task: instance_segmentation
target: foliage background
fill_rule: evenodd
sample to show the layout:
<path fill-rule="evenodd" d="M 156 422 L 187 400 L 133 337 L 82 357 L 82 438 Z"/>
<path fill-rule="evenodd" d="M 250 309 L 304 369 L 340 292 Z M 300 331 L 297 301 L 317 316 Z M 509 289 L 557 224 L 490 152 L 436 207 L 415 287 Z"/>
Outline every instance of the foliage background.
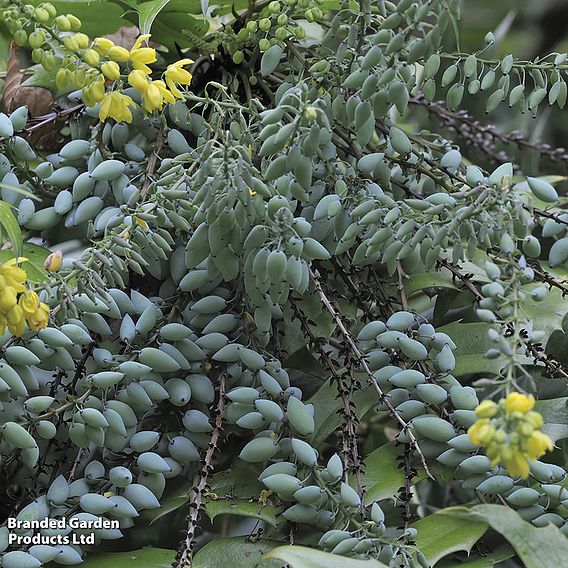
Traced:
<path fill-rule="evenodd" d="M 510 0 L 501 2 L 466 0 L 461 19 L 462 51 L 474 50 L 481 44 L 488 29 L 496 30 L 497 41 L 490 54 L 496 58 L 512 52 L 522 58 L 531 59 L 543 53 L 566 50 L 568 45 L 564 23 L 568 12 L 565 1 L 547 1 L 527 3 Z M 184 501 L 187 488 L 184 484 L 177 494 L 174 488 L 161 512 L 152 523 L 131 532 L 122 540 L 105 544 L 100 549 L 114 552 L 131 551 L 147 545 L 169 549 L 175 549 L 180 539 L 171 526 L 183 526 L 187 512 L 187 507 L 176 508 L 178 504 Z M 555 146 L 568 146 L 568 132 L 563 126 L 562 111 L 545 109 L 536 119 L 505 109 L 501 109 L 490 118 L 505 130 L 520 130 L 530 142 L 545 139 Z M 119 20 L 124 8 L 108 2 L 68 2 L 54 2 L 62 12 L 69 11 L 77 14 L 83 20 L 84 30 L 92 35 L 115 32 L 125 21 Z M 173 48 L 175 36 L 168 24 L 175 20 L 178 26 L 181 13 L 186 14 L 187 25 L 197 33 L 202 32 L 202 23 L 199 15 L 204 6 L 196 1 L 172 0 L 156 20 L 152 29 L 156 36 Z M 486 361 L 479 362 L 478 357 L 484 349 L 481 331 L 475 336 L 469 328 L 463 331 L 459 325 L 453 325 L 450 332 L 464 356 L 458 361 L 458 365 L 468 365 L 471 373 L 482 372 L 486 366 Z M 249 524 L 240 523 L 228 525 L 226 513 L 230 511 L 231 504 L 217 503 L 218 511 L 214 511 L 215 503 L 210 503 L 209 512 L 213 522 L 206 525 L 206 539 L 220 534 L 224 536 L 246 533 L 258 523 L 254 520 Z M 527 149 L 514 156 L 523 166 L 524 174 L 537 175 L 544 171 L 566 176 L 566 161 L 542 163 L 539 152 Z M 488 524 L 494 523 L 500 512 L 481 507 L 471 514 L 460 529 L 462 537 L 470 531 L 473 543 Z M 402 481 L 398 471 L 381 471 L 390 450 L 387 446 L 382 455 L 375 455 L 376 469 L 368 464 L 368 471 L 380 471 L 380 478 L 369 480 L 377 483 L 375 494 L 395 488 Z M 555 317 L 551 325 L 558 325 L 557 295 L 548 303 L 534 307 L 534 320 L 544 324 Z M 482 115 L 485 103 L 477 97 L 465 97 L 463 107 L 474 115 Z M 372 432 L 365 440 L 366 450 L 371 451 L 383 441 L 382 436 Z M 452 319 L 444 319 L 443 309 L 439 308 L 433 314 L 434 324 L 452 326 Z M 419 311 L 428 304 L 428 300 L 418 294 L 411 298 L 411 307 Z M 5 64 L 8 54 L 8 38 L 4 33 L 0 38 L 1 59 Z M 88 561 L 89 568 L 109 565 L 110 558 L 102 556 Z M 168 555 L 148 559 L 148 566 L 169 565 Z M 490 171 L 497 165 L 481 153 L 475 158 Z M 471 564 L 471 568 L 493 565 L 492 557 L 497 563 L 500 553 L 499 549 L 488 556 L 490 564 Z M 227 485 L 221 477 L 211 491 L 227 492 Z M 235 557 L 242 559 L 246 551 L 242 542 L 237 541 Z M 132 556 L 128 554 L 121 558 L 112 557 L 114 562 L 127 565 Z M 433 125 L 427 114 L 421 113 L 422 126 Z M 264 519 L 269 523 L 274 519 L 274 511 L 267 510 Z M 554 396 L 559 397 L 568 394 L 568 388 L 555 390 Z M 567 355 L 559 348 L 556 357 L 565 363 Z M 305 380 L 307 394 L 313 394 L 316 389 Z M 555 459 L 562 462 L 564 450 L 558 450 Z M 443 526 L 455 525 L 458 521 L 452 517 Z M 218 554 L 227 562 L 227 547 Z M 167 517 L 163 515 L 170 505 L 174 512 Z M 417 292 L 423 283 L 417 281 L 412 284 Z M 240 479 L 255 475 L 244 470 Z M 526 537 L 538 542 L 536 533 Z M 471 521 L 478 514 L 479 526 Z M 256 485 L 251 491 L 251 498 L 255 497 Z M 467 349 L 471 349 L 471 359 L 467 359 Z M 442 540 L 433 529 L 434 539 Z M 329 457 L 332 448 L 328 448 L 325 457 Z M 188 10 L 197 15 L 187 16 Z M 137 561 L 136 566 L 145 566 Z M 559 427 L 565 429 L 563 422 Z M 196 567 L 200 566 L 198 557 Z"/>

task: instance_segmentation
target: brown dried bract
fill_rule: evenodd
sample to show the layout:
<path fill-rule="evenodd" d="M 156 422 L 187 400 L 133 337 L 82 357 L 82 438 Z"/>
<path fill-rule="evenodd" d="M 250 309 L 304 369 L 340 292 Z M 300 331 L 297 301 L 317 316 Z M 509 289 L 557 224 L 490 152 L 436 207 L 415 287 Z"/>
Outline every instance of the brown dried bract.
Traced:
<path fill-rule="evenodd" d="M 30 116 L 41 116 L 49 112 L 52 107 L 53 102 L 53 98 L 49 90 L 39 87 L 21 87 L 24 74 L 21 70 L 17 46 L 12 42 L 10 49 L 8 58 L 5 84 L 0 101 L 0 109 L 5 112 L 9 113 L 21 106 L 27 106 Z"/>
<path fill-rule="evenodd" d="M 125 48 L 130 50 L 133 46 L 140 33 L 136 26 L 121 26 L 115 33 L 106 35 L 105 37 L 111 40 L 117 45 Z"/>

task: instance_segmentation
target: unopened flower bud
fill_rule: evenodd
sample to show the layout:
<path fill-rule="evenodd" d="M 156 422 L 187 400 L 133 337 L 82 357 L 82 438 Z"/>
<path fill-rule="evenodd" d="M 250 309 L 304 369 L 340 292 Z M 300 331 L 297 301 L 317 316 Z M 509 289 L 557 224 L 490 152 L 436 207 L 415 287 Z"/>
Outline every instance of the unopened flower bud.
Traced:
<path fill-rule="evenodd" d="M 83 52 L 82 57 L 85 62 L 89 65 L 93 67 L 97 66 L 99 62 L 99 56 L 98 52 L 93 49 L 88 49 Z"/>
<path fill-rule="evenodd" d="M 71 30 L 76 31 L 80 29 L 81 25 L 81 21 L 75 16 L 71 14 L 67 14 L 66 16 L 70 24 L 71 28 Z"/>
<path fill-rule="evenodd" d="M 476 414 L 479 418 L 490 418 L 494 416 L 497 412 L 497 407 L 496 403 L 490 400 L 484 400 L 479 404 L 475 410 Z"/>
<path fill-rule="evenodd" d="M 314 107 L 310 106 L 305 109 L 304 115 L 307 120 L 311 122 L 316 120 L 317 118 L 317 111 Z"/>
<path fill-rule="evenodd" d="M 88 47 L 89 43 L 89 38 L 86 34 L 82 33 L 78 33 L 74 35 L 77 44 L 80 49 L 84 49 Z"/>
<path fill-rule="evenodd" d="M 118 65 L 115 61 L 109 61 L 102 64 L 101 69 L 106 78 L 112 81 L 117 80 L 120 76 L 120 69 Z"/>
<path fill-rule="evenodd" d="M 112 60 L 118 62 L 125 62 L 129 60 L 130 54 L 128 50 L 123 47 L 119 46 L 114 46 L 109 49 L 108 53 L 108 57 Z"/>
<path fill-rule="evenodd" d="M 69 20 L 66 16 L 60 15 L 55 18 L 54 22 L 61 31 L 70 31 L 71 29 L 71 24 Z"/>
<path fill-rule="evenodd" d="M 44 267 L 50 272 L 57 272 L 61 269 L 63 256 L 62 252 L 60 250 L 56 250 L 49 255 L 46 259 L 44 263 Z"/>
<path fill-rule="evenodd" d="M 105 55 L 111 47 L 115 46 L 114 45 L 113 41 L 107 38 L 99 37 L 94 40 L 91 47 L 101 55 Z"/>

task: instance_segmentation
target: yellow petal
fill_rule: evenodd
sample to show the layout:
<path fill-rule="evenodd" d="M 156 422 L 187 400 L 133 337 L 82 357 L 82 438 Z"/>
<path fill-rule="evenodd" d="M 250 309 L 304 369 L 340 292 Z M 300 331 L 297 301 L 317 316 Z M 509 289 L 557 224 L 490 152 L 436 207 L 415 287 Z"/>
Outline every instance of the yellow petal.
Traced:
<path fill-rule="evenodd" d="M 535 403 L 534 395 L 527 395 L 517 392 L 513 392 L 508 395 L 505 401 L 505 406 L 508 413 L 518 412 L 525 413 L 532 409 Z"/>
<path fill-rule="evenodd" d="M 141 34 L 137 39 L 132 49 L 133 50 L 140 48 L 141 45 L 144 41 L 148 40 L 151 36 L 151 34 Z"/>
<path fill-rule="evenodd" d="M 99 114 L 99 120 L 104 121 L 109 117 L 109 113 L 111 108 L 111 103 L 112 99 L 109 93 L 105 94 L 100 107 Z"/>
<path fill-rule="evenodd" d="M 134 70 L 129 74 L 128 79 L 129 84 L 141 93 L 145 91 L 148 86 L 148 82 L 147 75 L 143 71 L 139 70 Z"/>
<path fill-rule="evenodd" d="M 169 89 L 174 96 L 175 97 L 179 99 L 184 99 L 183 95 L 179 90 L 173 81 L 167 76 L 166 77 L 166 82 L 169 88 Z"/>
<path fill-rule="evenodd" d="M 490 418 L 494 416 L 497 412 L 497 407 L 496 403 L 490 400 L 483 400 L 475 409 L 476 415 L 480 418 Z"/>
<path fill-rule="evenodd" d="M 132 50 L 130 54 L 130 61 L 136 61 L 141 62 L 146 64 L 155 62 L 157 60 L 156 51 L 152 48 L 139 48 L 141 49 Z"/>

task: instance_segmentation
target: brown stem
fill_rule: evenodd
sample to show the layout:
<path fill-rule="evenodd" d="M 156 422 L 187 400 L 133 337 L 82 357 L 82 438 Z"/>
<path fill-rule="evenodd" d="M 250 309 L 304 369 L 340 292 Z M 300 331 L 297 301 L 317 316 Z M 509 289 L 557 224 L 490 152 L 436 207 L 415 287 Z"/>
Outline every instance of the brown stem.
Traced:
<path fill-rule="evenodd" d="M 405 274 L 401 264 L 398 261 L 396 267 L 397 271 L 398 283 L 397 287 L 401 299 L 401 303 L 403 310 L 408 311 L 409 307 L 408 301 L 405 290 L 404 283 L 404 278 Z"/>
<path fill-rule="evenodd" d="M 430 102 L 421 94 L 410 99 L 410 104 L 419 105 L 423 107 L 431 114 L 439 118 L 444 125 L 469 141 L 478 148 L 498 162 L 506 162 L 511 160 L 503 152 L 496 153 L 493 147 L 496 142 L 516 146 L 520 149 L 529 149 L 535 151 L 553 161 L 559 161 L 568 162 L 568 152 L 563 148 L 554 148 L 547 144 L 540 142 L 532 142 L 528 140 L 519 132 L 513 132 L 507 135 L 492 124 L 483 124 L 475 119 L 466 111 L 461 110 L 454 112 L 446 108 L 443 102 L 439 101 Z"/>
<path fill-rule="evenodd" d="M 225 402 L 225 375 L 221 374 L 219 378 L 218 395 L 218 400 L 215 410 L 215 423 L 213 432 L 198 475 L 197 482 L 192 491 L 192 499 L 190 503 L 190 511 L 188 517 L 188 526 L 185 538 L 180 547 L 176 558 L 172 564 L 172 568 L 187 568 L 193 565 L 192 560 L 195 544 L 195 537 L 203 505 L 203 497 L 208 487 L 209 477 L 215 467 L 212 465 L 213 459 L 223 435 L 223 426 Z"/>
<path fill-rule="evenodd" d="M 354 358 L 363 369 L 370 383 L 376 391 L 381 403 L 385 404 L 390 414 L 399 424 L 402 430 L 406 433 L 420 460 L 427 474 L 431 479 L 435 480 L 429 469 L 424 456 L 418 444 L 417 439 L 407 423 L 396 410 L 379 385 L 365 359 L 357 346 L 355 341 L 346 327 L 337 311 L 332 303 L 327 297 L 316 274 L 310 268 L 310 275 L 313 283 L 322 303 L 332 317 L 352 353 Z"/>
<path fill-rule="evenodd" d="M 461 272 L 460 266 L 452 263 L 444 259 L 439 258 L 438 262 L 439 264 L 450 271 L 454 277 L 460 280 L 470 291 L 474 297 L 477 301 L 481 300 L 483 296 L 467 275 Z"/>
<path fill-rule="evenodd" d="M 354 473 L 356 477 L 358 493 L 362 498 L 364 490 L 361 474 L 362 470 L 362 461 L 359 452 L 357 434 L 358 420 L 352 410 L 352 397 L 355 380 L 352 376 L 350 368 L 349 373 L 352 385 L 348 386 L 330 355 L 324 348 L 320 339 L 315 336 L 309 324 L 308 319 L 296 303 L 293 303 L 293 308 L 305 334 L 309 337 L 312 348 L 316 350 L 322 362 L 329 371 L 336 383 L 338 392 L 342 402 L 342 409 L 343 417 L 341 431 L 341 440 L 345 482 L 350 471 Z"/>

